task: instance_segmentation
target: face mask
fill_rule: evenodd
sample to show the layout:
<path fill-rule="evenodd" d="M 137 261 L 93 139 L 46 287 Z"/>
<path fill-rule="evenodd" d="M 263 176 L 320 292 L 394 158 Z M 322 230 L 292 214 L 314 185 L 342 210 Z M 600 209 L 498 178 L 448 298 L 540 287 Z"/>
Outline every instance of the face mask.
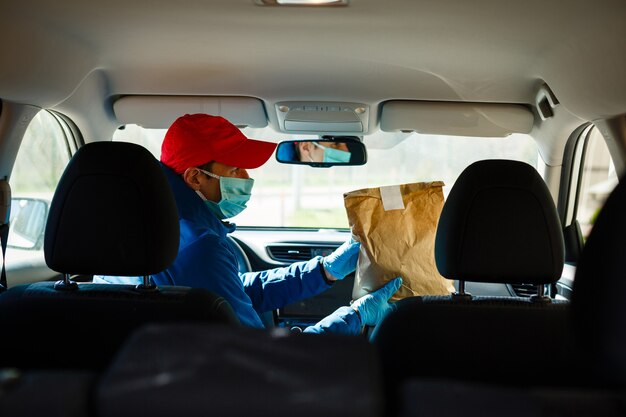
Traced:
<path fill-rule="evenodd" d="M 322 149 L 323 149 L 324 154 L 323 158 L 323 162 L 334 163 L 347 163 L 350 161 L 351 153 L 349 152 L 327 147 L 322 146 L 315 142 L 313 142 L 314 145 Z"/>
<path fill-rule="evenodd" d="M 204 170 L 199 170 L 212 178 L 220 179 L 221 199 L 218 203 L 208 200 L 199 190 L 195 192 L 202 198 L 209 209 L 221 220 L 234 217 L 240 213 L 246 208 L 246 204 L 249 200 L 251 196 L 251 191 L 254 183 L 254 179 L 245 179 L 221 176 L 212 173 Z"/>

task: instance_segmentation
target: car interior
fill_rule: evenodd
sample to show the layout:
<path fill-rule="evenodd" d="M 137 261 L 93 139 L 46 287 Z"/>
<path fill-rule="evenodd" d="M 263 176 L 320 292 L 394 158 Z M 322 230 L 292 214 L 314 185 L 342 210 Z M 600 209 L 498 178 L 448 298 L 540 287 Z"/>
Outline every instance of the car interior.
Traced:
<path fill-rule="evenodd" d="M 626 2 L 620 0 L 493 1 L 337 0 L 210 0 L 103 2 L 25 0 L 3 4 L 0 19 L 0 223 L 2 270 L 0 278 L 0 416 L 338 415 L 347 416 L 626 416 L 626 282 L 624 278 L 626 186 L 620 181 L 626 170 Z M 179 211 L 159 161 L 162 141 L 169 126 L 180 116 L 198 113 L 223 116 L 249 138 L 278 143 L 276 152 L 265 165 L 248 171 L 255 184 L 247 209 L 231 219 L 237 229 L 228 236 L 241 274 L 266 270 L 329 255 L 355 233 L 344 200 L 354 190 L 390 188 L 402 184 L 442 182 L 444 201 L 428 257 L 455 291 L 444 294 L 415 293 L 400 300 L 378 326 L 363 328 L 360 336 L 303 334 L 305 329 L 355 300 L 358 270 L 320 294 L 260 314 L 265 329 L 246 328 L 223 295 L 201 288 L 154 284 L 150 277 L 170 267 L 179 252 Z M 386 240 L 415 233 L 409 219 Z M 117 283 L 102 283 L 102 276 L 126 277 Z"/>

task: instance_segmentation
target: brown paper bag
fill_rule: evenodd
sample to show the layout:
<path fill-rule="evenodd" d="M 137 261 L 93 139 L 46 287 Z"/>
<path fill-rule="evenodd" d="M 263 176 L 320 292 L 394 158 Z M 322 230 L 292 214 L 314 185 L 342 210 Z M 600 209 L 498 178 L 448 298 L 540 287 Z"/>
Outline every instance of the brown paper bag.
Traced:
<path fill-rule="evenodd" d="M 355 239 L 361 243 L 360 251 L 352 297 L 356 299 L 380 288 L 387 282 L 398 276 L 403 277 L 403 285 L 390 300 L 394 301 L 411 296 L 448 294 L 454 290 L 452 282 L 442 277 L 437 270 L 434 257 L 434 243 L 437 224 L 444 202 L 442 187 L 445 183 L 437 182 L 407 184 L 358 190 L 344 194 L 344 201 L 350 226 Z"/>

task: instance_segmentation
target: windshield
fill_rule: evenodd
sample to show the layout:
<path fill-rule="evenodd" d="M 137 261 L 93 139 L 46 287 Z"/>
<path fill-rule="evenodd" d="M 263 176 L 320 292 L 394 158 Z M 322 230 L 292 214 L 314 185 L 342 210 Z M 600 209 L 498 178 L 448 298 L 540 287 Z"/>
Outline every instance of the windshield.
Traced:
<path fill-rule="evenodd" d="M 378 132 L 363 138 L 368 154 L 368 162 L 362 166 L 322 168 L 278 163 L 274 157 L 260 168 L 247 171 L 255 181 L 251 199 L 246 210 L 231 220 L 240 226 L 338 228 L 348 228 L 348 223 L 343 203 L 343 193 L 357 189 L 415 182 L 440 181 L 445 183 L 444 192 L 445 196 L 464 168 L 476 161 L 486 159 L 511 159 L 525 162 L 537 168 L 539 164 L 539 153 L 534 140 L 528 135 L 516 134 L 503 138 L 484 138 Z M 130 124 L 125 129 L 116 131 L 114 140 L 127 141 L 146 146 L 158 159 L 165 130 L 146 129 Z M 247 137 L 275 142 L 283 140 L 316 138 L 310 135 L 289 135 L 277 133 L 268 127 L 261 129 L 246 128 L 241 130 Z"/>

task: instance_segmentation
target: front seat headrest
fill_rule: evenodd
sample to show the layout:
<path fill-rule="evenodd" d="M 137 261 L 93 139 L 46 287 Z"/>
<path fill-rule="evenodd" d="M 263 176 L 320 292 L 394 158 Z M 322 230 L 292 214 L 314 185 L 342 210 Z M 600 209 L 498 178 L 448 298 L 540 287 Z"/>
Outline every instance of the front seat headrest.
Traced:
<path fill-rule="evenodd" d="M 533 167 L 525 163 L 508 160 L 487 160 L 474 163 L 463 171 L 451 190 L 442 210 L 436 235 L 435 250 L 436 263 L 440 273 L 447 278 L 465 281 L 520 284 L 542 284 L 555 282 L 560 278 L 564 261 L 564 243 L 559 219 L 551 196 L 544 181 Z"/>
<path fill-rule="evenodd" d="M 591 232 L 585 243 L 576 271 L 571 305 L 574 325 L 579 339 L 589 357 L 587 359 L 592 367 L 603 379 L 626 387 L 626 303 L 624 299 L 626 292 L 626 275 L 625 271 L 626 255 L 626 182 L 623 178 L 611 194 L 596 219 Z"/>
<path fill-rule="evenodd" d="M 123 276 L 143 276 L 160 272 L 170 265 L 177 256 L 179 240 L 179 228 L 176 204 L 167 180 L 156 159 L 144 148 L 135 144 L 119 142 L 94 142 L 81 147 L 71 160 L 65 170 L 52 200 L 45 232 L 44 249 L 46 264 L 56 272 L 76 274 L 97 274 Z"/>

